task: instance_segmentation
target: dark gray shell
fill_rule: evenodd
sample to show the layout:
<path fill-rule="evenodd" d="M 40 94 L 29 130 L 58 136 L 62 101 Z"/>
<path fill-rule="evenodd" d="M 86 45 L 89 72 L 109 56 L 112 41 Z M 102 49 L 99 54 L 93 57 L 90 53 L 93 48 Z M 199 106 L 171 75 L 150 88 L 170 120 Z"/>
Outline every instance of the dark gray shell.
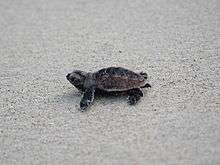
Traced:
<path fill-rule="evenodd" d="M 106 68 L 99 70 L 100 71 L 94 73 L 95 83 L 99 89 L 107 91 L 125 91 L 130 89 L 137 88 L 144 86 L 146 82 L 145 78 L 141 75 L 127 69 L 119 67 L 108 67 L 110 68 Z"/>

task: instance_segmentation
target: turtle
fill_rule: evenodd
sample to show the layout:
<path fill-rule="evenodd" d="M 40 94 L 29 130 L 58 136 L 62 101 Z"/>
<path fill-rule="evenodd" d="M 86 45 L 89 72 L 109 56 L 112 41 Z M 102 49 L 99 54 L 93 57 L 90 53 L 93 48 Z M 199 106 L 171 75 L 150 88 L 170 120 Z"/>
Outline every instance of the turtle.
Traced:
<path fill-rule="evenodd" d="M 113 94 L 117 94 L 121 93 L 129 95 L 128 96 L 128 102 L 130 105 L 134 105 L 143 97 L 143 93 L 141 89 L 142 88 L 149 88 L 152 86 L 146 81 L 148 77 L 147 73 L 143 72 L 137 73 L 125 68 L 121 67 L 108 67 L 97 71 L 98 72 L 87 72 L 80 70 L 75 70 L 70 73 L 67 74 L 66 77 L 69 82 L 76 87 L 79 91 L 83 92 L 83 96 L 80 102 L 80 111 L 85 111 L 89 105 L 93 102 L 94 98 L 94 96 L 100 94 L 98 93 Z"/>

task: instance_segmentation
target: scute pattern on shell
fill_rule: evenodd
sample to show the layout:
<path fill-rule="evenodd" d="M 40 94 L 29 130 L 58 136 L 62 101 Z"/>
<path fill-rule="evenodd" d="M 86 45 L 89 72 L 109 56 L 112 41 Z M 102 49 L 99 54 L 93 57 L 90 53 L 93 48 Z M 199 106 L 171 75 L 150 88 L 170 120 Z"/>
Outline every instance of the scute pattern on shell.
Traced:
<path fill-rule="evenodd" d="M 110 68 L 106 68 L 102 69 L 95 73 L 95 78 L 97 87 L 100 89 L 102 89 L 108 91 L 122 91 L 134 88 L 137 88 L 144 85 L 145 84 L 145 80 L 144 77 L 139 74 L 136 73 L 126 69 L 119 67 L 108 67 Z"/>

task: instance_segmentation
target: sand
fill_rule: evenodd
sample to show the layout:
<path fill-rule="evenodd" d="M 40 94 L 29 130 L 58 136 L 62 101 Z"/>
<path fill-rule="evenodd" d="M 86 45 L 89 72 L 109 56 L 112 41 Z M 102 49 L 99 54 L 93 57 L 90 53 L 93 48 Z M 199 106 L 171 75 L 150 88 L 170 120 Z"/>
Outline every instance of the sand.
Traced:
<path fill-rule="evenodd" d="M 219 6 L 218 0 L 182 1 L 170 0 L 126 1 L 113 0 L 109 1 L 91 0 L 76 1 L 66 0 L 31 1 L 25 0 L 18 1 L 6 0 L 0 0 L 0 120 L 0 165 L 41 165 L 45 164 L 58 165 L 79 165 L 83 164 L 100 165 L 128 165 L 165 164 L 216 165 L 220 164 L 220 75 Z M 121 66 L 136 71 L 146 71 L 149 75 L 149 82 L 153 89 L 144 89 L 144 98 L 135 106 L 129 106 L 125 97 L 98 97 L 85 114 L 78 111 L 81 94 L 65 79 L 65 75 L 74 69 L 81 69 L 87 71 L 94 71 L 108 66 Z"/>

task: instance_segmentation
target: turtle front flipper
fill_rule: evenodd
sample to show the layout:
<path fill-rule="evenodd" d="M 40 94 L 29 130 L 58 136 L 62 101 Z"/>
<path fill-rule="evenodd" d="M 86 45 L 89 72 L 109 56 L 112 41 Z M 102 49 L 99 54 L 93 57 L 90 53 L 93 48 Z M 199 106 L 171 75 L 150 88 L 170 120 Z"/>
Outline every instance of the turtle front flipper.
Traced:
<path fill-rule="evenodd" d="M 139 101 L 142 96 L 143 98 L 143 92 L 138 88 L 134 88 L 136 89 L 132 89 L 128 91 L 129 96 L 128 97 L 128 102 L 130 105 L 134 105 L 135 104 Z"/>
<path fill-rule="evenodd" d="M 90 87 L 86 89 L 82 98 L 80 102 L 80 110 L 81 112 L 85 111 L 86 108 L 93 102 L 94 98 L 95 88 L 94 87 Z"/>

